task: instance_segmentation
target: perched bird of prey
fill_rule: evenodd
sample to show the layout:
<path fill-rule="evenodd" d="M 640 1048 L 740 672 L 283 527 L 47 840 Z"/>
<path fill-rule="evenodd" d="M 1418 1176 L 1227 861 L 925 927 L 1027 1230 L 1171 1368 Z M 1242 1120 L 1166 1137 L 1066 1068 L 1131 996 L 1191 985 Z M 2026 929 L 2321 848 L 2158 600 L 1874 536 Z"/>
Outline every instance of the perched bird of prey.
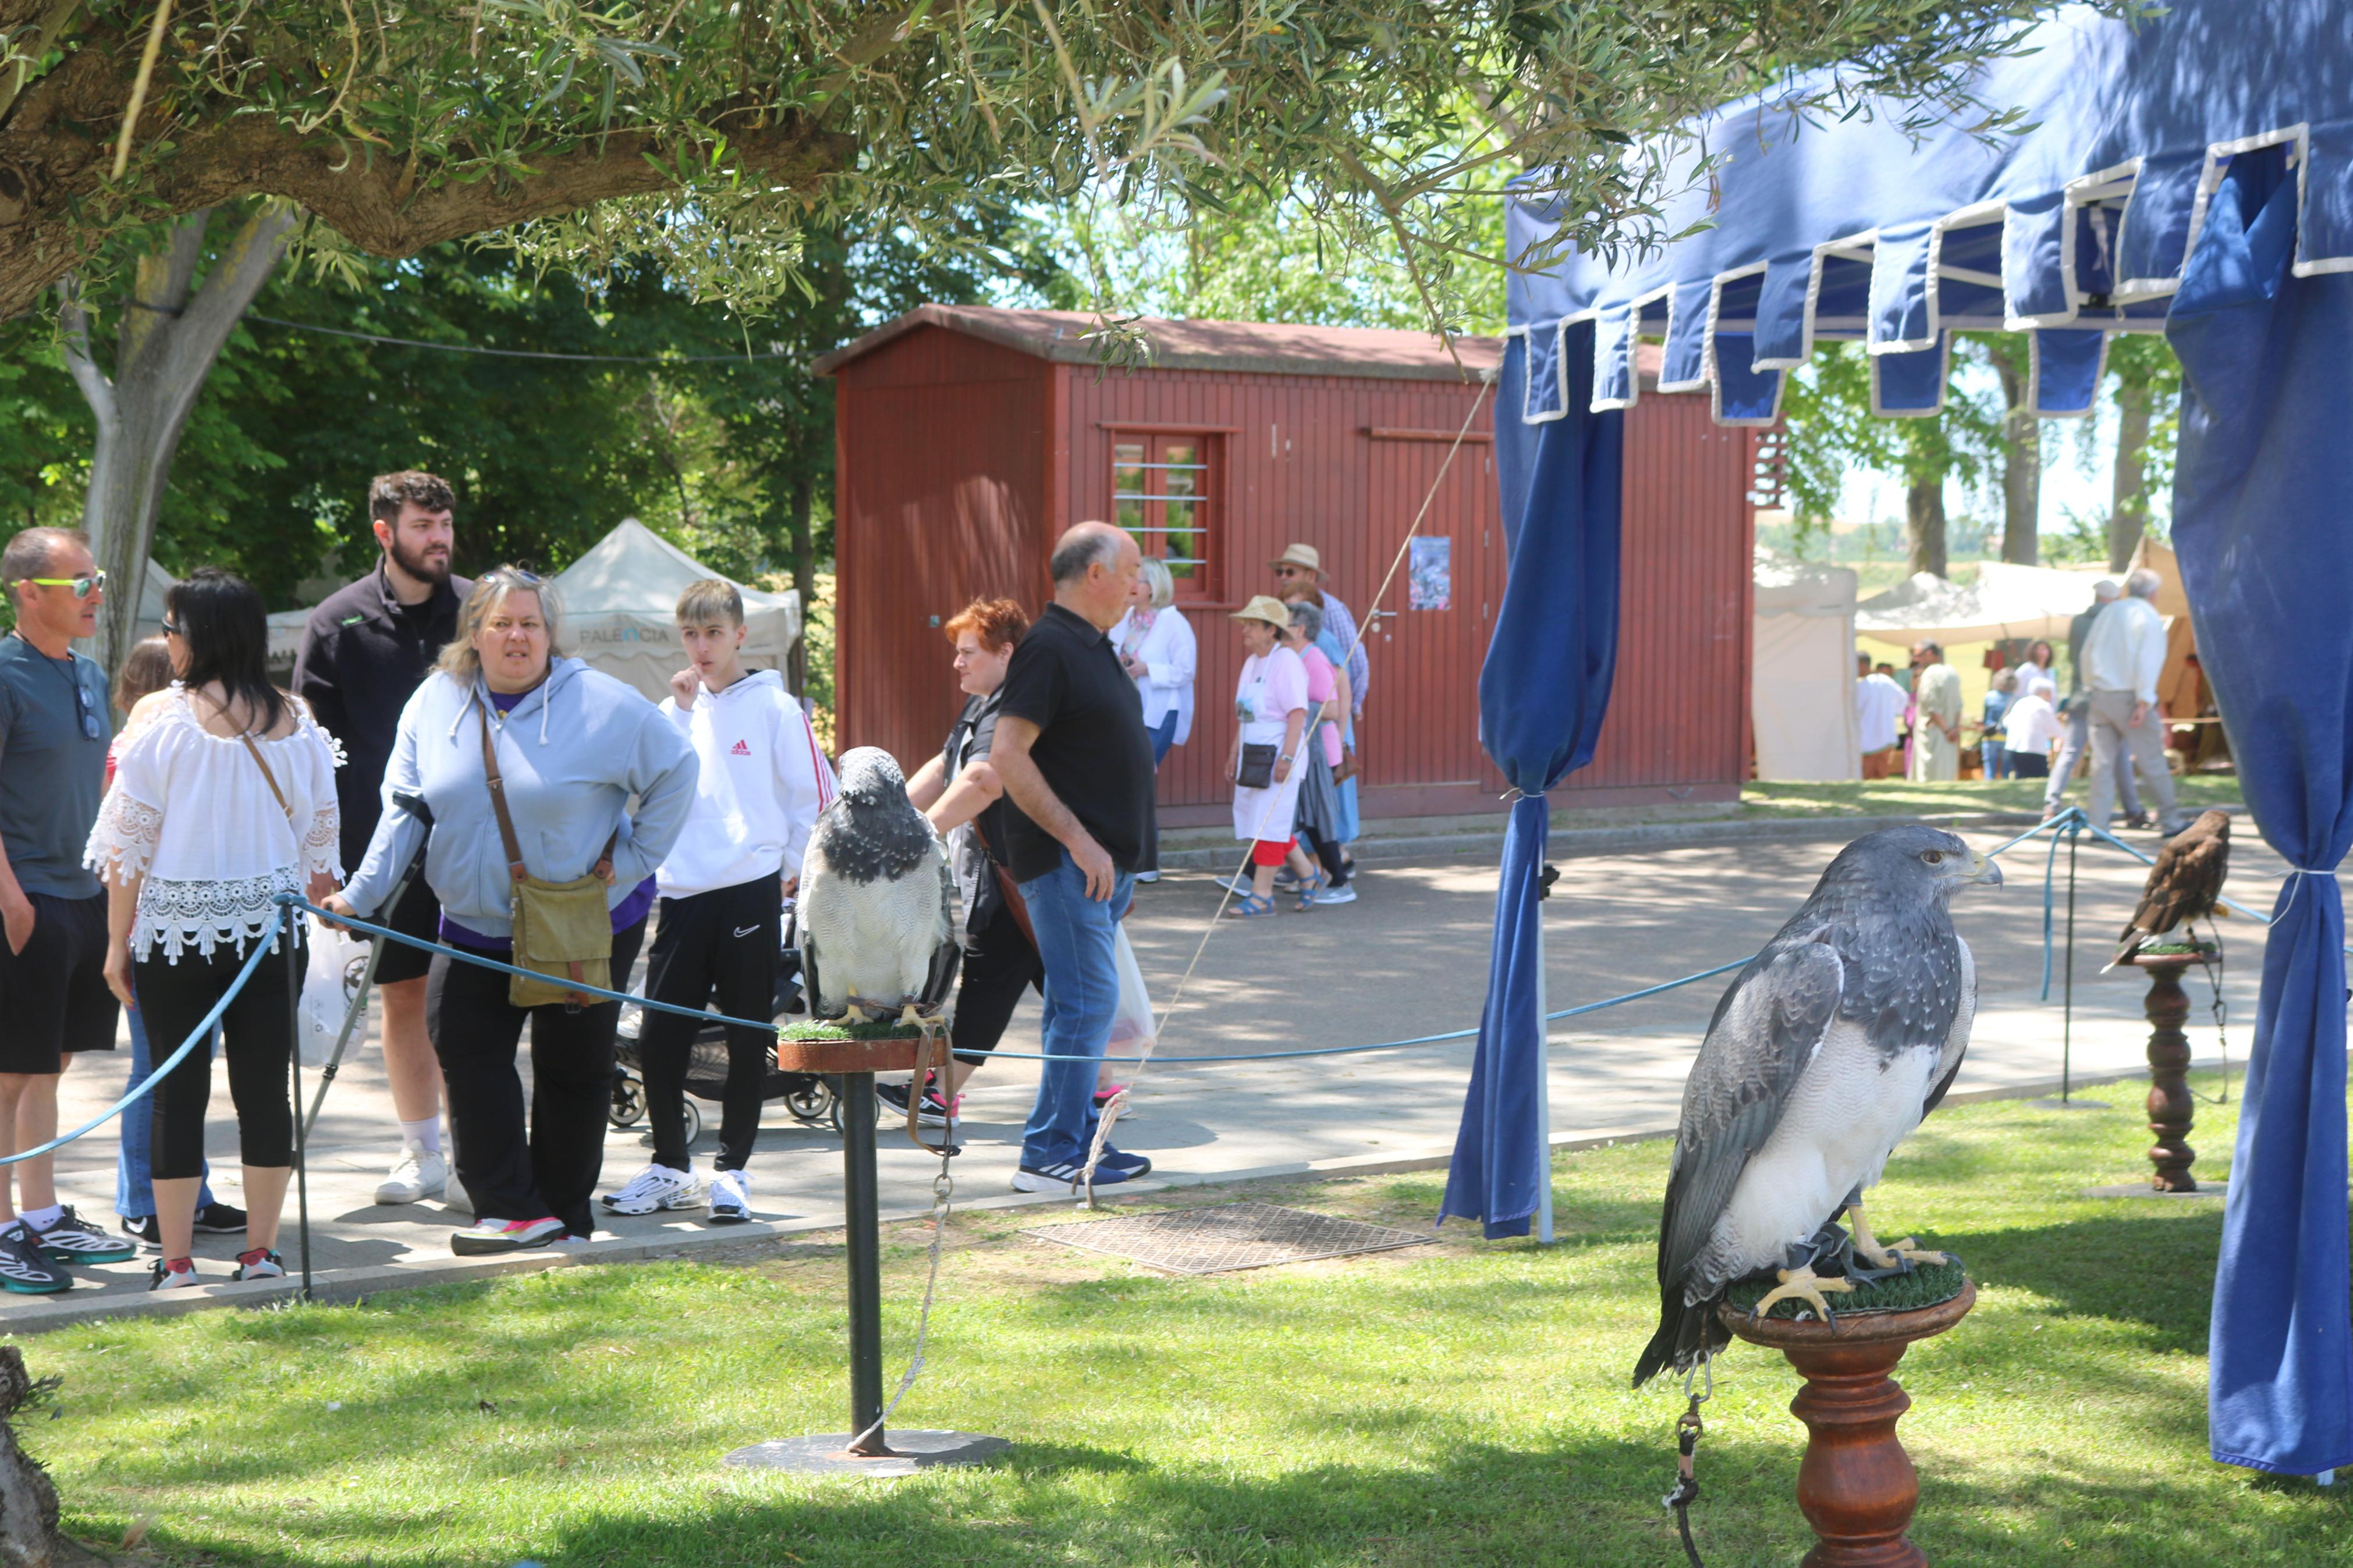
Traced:
<path fill-rule="evenodd" d="M 802 868 L 797 912 L 798 944 L 812 1016 L 862 1022 L 896 1016 L 902 1023 L 934 1029 L 952 994 L 959 963 L 953 883 L 944 846 L 925 817 L 910 803 L 901 769 L 888 752 L 863 746 L 843 755 L 839 773 L 839 794 L 815 826 Z"/>
<path fill-rule="evenodd" d="M 1839 852 L 1804 904 L 1732 984 L 1718 1005 L 1686 1085 L 1662 1220 L 1657 1265 L 1662 1321 L 1634 1370 L 1636 1387 L 1670 1364 L 1681 1372 L 1727 1342 L 1715 1310 L 1731 1282 L 1778 1267 L 1780 1285 L 1757 1304 L 1758 1312 L 1785 1296 L 1806 1300 L 1826 1321 L 1831 1316 L 1823 1293 L 1852 1289 L 1852 1279 L 1815 1276 L 1810 1241 L 1843 1209 L 1850 1217 L 1855 1255 L 1876 1269 L 1945 1259 L 1905 1239 L 1883 1247 L 1863 1221 L 1862 1192 L 1876 1183 L 1892 1151 L 1945 1096 L 1966 1053 L 1977 994 L 1972 957 L 1948 920 L 1947 900 L 1964 884 L 2001 884 L 1999 868 L 1950 833 L 1915 824 L 1867 835 Z"/>
<path fill-rule="evenodd" d="M 2201 918 L 2212 919 L 2225 912 L 2218 903 L 2227 874 L 2230 847 L 2230 817 L 2221 810 L 2209 809 L 2164 845 L 2149 873 L 2139 905 L 2120 937 L 2121 946 L 2107 970 L 2131 956 L 2144 942 Z"/>

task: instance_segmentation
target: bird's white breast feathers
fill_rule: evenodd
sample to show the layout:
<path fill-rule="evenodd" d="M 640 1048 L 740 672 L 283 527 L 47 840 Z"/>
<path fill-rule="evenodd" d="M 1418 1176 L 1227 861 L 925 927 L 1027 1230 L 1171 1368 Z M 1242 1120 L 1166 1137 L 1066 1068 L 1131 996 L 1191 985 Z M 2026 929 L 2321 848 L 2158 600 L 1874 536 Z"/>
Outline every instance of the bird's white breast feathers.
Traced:
<path fill-rule="evenodd" d="M 937 843 L 905 874 L 859 884 L 834 874 L 814 848 L 805 863 L 800 920 L 819 957 L 818 978 L 827 1002 L 837 1004 L 850 997 L 892 1005 L 922 994 L 936 950 L 951 938 L 953 910 L 943 893 L 944 847 Z"/>

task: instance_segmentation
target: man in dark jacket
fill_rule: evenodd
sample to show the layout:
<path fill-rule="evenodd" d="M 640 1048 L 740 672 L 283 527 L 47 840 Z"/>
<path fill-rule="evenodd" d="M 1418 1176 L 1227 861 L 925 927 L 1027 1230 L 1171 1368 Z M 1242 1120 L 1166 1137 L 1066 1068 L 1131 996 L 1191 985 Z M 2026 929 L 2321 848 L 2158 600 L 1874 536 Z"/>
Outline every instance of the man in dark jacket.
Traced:
<path fill-rule="evenodd" d="M 405 471 L 377 477 L 370 486 L 369 507 L 382 556 L 375 570 L 322 601 L 309 616 L 294 671 L 294 689 L 344 749 L 347 763 L 336 773 L 342 820 L 342 861 L 347 876 L 357 869 L 382 813 L 381 790 L 401 711 L 456 632 L 459 611 L 472 584 L 451 575 L 454 495 L 448 482 L 427 472 Z M 425 1025 L 427 952 L 393 943 L 377 967 L 385 1069 L 403 1136 L 403 1155 L 375 1195 L 381 1204 L 412 1203 L 446 1191 L 450 1174 L 440 1135 L 440 1073 Z M 438 940 L 439 908 L 421 877 L 384 921 L 390 928 L 427 940 Z"/>

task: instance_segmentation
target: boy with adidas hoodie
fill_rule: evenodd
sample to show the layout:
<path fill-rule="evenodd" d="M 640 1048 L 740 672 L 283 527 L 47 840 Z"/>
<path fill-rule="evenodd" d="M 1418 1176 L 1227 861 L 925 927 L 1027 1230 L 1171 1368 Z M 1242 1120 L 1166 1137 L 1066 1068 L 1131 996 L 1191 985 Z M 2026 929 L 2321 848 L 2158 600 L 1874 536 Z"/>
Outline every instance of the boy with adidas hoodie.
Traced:
<path fill-rule="evenodd" d="M 681 639 L 691 666 L 675 675 L 660 712 L 688 739 L 700 762 L 696 796 L 685 826 L 657 875 L 660 899 L 644 992 L 649 998 L 700 1011 L 715 997 L 720 1012 L 739 1018 L 770 1017 L 780 954 L 783 901 L 793 893 L 816 818 L 836 795 L 835 779 L 803 710 L 775 671 L 746 671 L 739 655 L 745 633 L 740 593 L 715 578 L 689 584 L 676 606 Z M 691 1168 L 684 1139 L 684 1086 L 697 1021 L 648 1008 L 641 1021 L 638 1050 L 655 1147 L 650 1163 L 601 1202 L 619 1215 L 703 1206 L 705 1191 Z M 773 1031 L 729 1026 L 720 1145 L 706 1198 L 713 1224 L 750 1219 L 747 1167 L 759 1121 Z"/>

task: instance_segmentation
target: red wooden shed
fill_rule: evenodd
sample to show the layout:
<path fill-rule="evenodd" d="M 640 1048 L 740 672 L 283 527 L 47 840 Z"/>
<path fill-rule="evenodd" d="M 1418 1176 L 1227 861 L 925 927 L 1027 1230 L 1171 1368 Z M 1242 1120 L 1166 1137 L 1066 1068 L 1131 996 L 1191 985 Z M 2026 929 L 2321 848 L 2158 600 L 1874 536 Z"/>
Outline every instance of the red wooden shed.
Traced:
<path fill-rule="evenodd" d="M 1450 468 L 1446 457 L 1503 345 L 1498 339 L 1457 340 L 1454 358 L 1431 336 L 1404 331 L 1187 321 L 1145 321 L 1152 363 L 1140 370 L 1104 370 L 1081 313 L 923 305 L 816 362 L 836 383 L 837 742 L 881 746 L 912 767 L 939 746 L 959 704 L 940 624 L 974 596 L 1008 595 L 1034 611 L 1048 601 L 1050 542 L 1073 521 L 1117 521 L 1170 563 L 1200 646 L 1196 729 L 1160 773 L 1165 826 L 1227 821 L 1232 689 L 1243 655 L 1227 612 L 1273 585 L 1267 563 L 1294 541 L 1320 551 L 1329 588 L 1362 617 L 1429 495 L 1419 535 L 1448 541 L 1449 570 L 1412 609 L 1402 569 L 1364 636 L 1372 665 L 1359 742 L 1366 818 L 1498 810 L 1502 784 L 1478 745 L 1477 681 L 1505 574 L 1492 449 L 1493 409 L 1482 405 Z M 1753 431 L 1714 426 L 1705 397 L 1649 395 L 1628 413 L 1624 495 L 1624 595 L 1616 692 L 1595 760 L 1556 792 L 1564 805 L 1736 799 L 1747 755 Z"/>

